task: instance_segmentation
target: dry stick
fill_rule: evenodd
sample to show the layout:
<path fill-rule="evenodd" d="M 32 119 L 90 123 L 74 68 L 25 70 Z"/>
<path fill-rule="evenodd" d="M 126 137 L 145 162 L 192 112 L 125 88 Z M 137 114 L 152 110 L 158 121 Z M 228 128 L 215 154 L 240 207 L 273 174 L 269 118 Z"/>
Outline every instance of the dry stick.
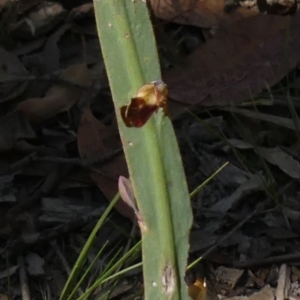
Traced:
<path fill-rule="evenodd" d="M 286 264 L 282 264 L 279 271 L 279 275 L 276 292 L 275 291 L 276 300 L 282 300 L 286 299 L 285 295 L 287 280 L 289 271 Z"/>
<path fill-rule="evenodd" d="M 296 261 L 300 259 L 300 252 L 297 252 L 297 253 L 282 255 L 270 257 L 263 259 L 256 260 L 252 260 L 245 262 L 240 263 L 240 262 L 234 264 L 234 267 L 241 268 L 249 268 L 259 266 L 268 265 L 278 263 L 285 263 L 289 261 Z"/>
<path fill-rule="evenodd" d="M 32 247 L 39 244 L 51 241 L 51 240 L 59 238 L 60 236 L 81 227 L 90 222 L 97 220 L 103 214 L 104 208 L 98 208 L 86 215 L 79 215 L 73 220 L 72 220 L 66 224 L 62 224 L 57 226 L 50 229 L 46 229 L 38 233 L 34 233 L 23 235 L 12 241 L 9 241 L 6 246 L 0 253 L 1 257 L 5 257 L 8 255 L 13 257 L 17 256 L 26 251 Z"/>
<path fill-rule="evenodd" d="M 200 163 L 201 167 L 202 165 L 201 170 L 202 174 L 206 177 L 209 177 L 209 173 L 206 166 L 205 162 L 203 162 L 203 158 L 196 149 L 193 144 L 187 133 L 185 135 L 185 139 L 192 152 L 196 158 Z"/>
<path fill-rule="evenodd" d="M 70 86 L 77 87 L 84 90 L 88 90 L 90 88 L 89 87 L 79 84 L 76 82 L 71 80 L 65 79 L 60 77 L 61 73 L 60 71 L 51 74 L 47 74 L 42 76 L 36 76 L 32 75 L 26 76 L 10 77 L 4 78 L 0 80 L 0 83 L 12 83 L 16 82 L 35 81 L 51 81 L 55 83 L 61 84 L 65 84 Z"/>
<path fill-rule="evenodd" d="M 122 147 L 105 156 L 94 160 L 83 160 L 79 158 L 67 158 L 45 157 L 37 157 L 35 153 L 28 156 L 16 163 L 12 165 L 3 173 L 0 176 L 7 173 L 12 172 L 24 167 L 31 162 L 53 162 L 60 163 L 69 164 L 69 166 L 62 168 L 58 165 L 49 173 L 41 187 L 32 195 L 27 199 L 11 208 L 7 214 L 7 218 L 3 219 L 9 219 L 15 214 L 31 206 L 38 201 L 45 195 L 49 193 L 58 183 L 70 173 L 74 165 L 80 166 L 89 170 L 93 165 L 103 163 L 122 152 Z"/>
<path fill-rule="evenodd" d="M 261 203 L 259 204 L 258 204 L 255 210 L 244 219 L 235 227 L 220 239 L 217 243 L 210 247 L 207 251 L 203 253 L 203 255 L 188 266 L 188 269 L 192 268 L 195 265 L 201 260 L 205 258 L 219 246 L 222 245 L 223 242 L 230 237 L 247 222 L 251 219 L 254 215 L 262 210 L 264 205 Z"/>
<path fill-rule="evenodd" d="M 7 216 L 11 217 L 13 215 L 31 206 L 38 201 L 45 195 L 49 193 L 58 183 L 70 173 L 73 167 L 69 166 L 62 169 L 59 165 L 54 167 L 48 175 L 43 183 L 39 189 L 31 196 L 22 202 L 19 203 L 13 207 L 9 210 Z"/>
<path fill-rule="evenodd" d="M 58 163 L 75 165 L 87 169 L 91 168 L 93 165 L 97 164 L 101 164 L 111 159 L 122 152 L 124 150 L 121 148 L 119 148 L 102 157 L 94 159 L 69 158 L 57 157 L 40 157 L 35 153 L 33 153 L 23 158 L 10 166 L 2 172 L 1 171 L 0 176 L 2 176 L 6 174 L 16 172 L 16 171 L 25 167 L 29 164 L 33 162 L 45 162 Z"/>
<path fill-rule="evenodd" d="M 32 162 L 34 158 L 36 155 L 36 153 L 33 153 L 29 155 L 16 162 L 12 164 L 3 171 L 0 174 L 0 176 L 3 176 L 7 174 L 15 172 L 23 168 Z"/>
<path fill-rule="evenodd" d="M 27 277 L 25 269 L 24 259 L 22 255 L 21 254 L 18 258 L 19 270 L 19 276 L 21 288 L 22 298 L 22 300 L 29 300 L 31 299 L 30 294 Z"/>
<path fill-rule="evenodd" d="M 219 246 L 227 239 L 230 237 L 247 222 L 256 214 L 263 209 L 263 204 L 258 204 L 257 208 L 244 219 L 234 228 L 225 235 L 214 245 L 207 250 L 202 256 L 204 258 L 207 256 Z"/>
<path fill-rule="evenodd" d="M 61 251 L 58 245 L 56 240 L 51 242 L 50 243 L 54 248 L 56 254 L 65 269 L 65 270 L 68 275 L 69 276 L 71 272 L 71 269 L 68 262 Z M 83 295 L 84 292 L 83 291 L 81 287 L 79 287 L 77 292 L 78 292 L 79 295 Z"/>
<path fill-rule="evenodd" d="M 132 243 L 132 239 L 130 238 L 129 238 L 124 249 L 123 254 L 124 255 L 128 252 L 130 248 Z M 130 237 L 134 237 L 134 236 L 137 231 L 137 224 L 135 221 L 132 226 L 131 233 L 130 232 Z M 123 265 L 123 264 L 118 266 L 115 272 L 119 272 Z"/>
<path fill-rule="evenodd" d="M 70 164 L 78 166 L 85 168 L 89 168 L 96 164 L 100 164 L 105 162 L 109 160 L 115 156 L 121 153 L 123 149 L 121 148 L 117 148 L 119 149 L 115 150 L 108 154 L 102 157 L 94 159 L 90 159 L 72 158 L 51 157 L 35 157 L 32 161 L 39 162 L 50 162 L 66 164 Z"/>

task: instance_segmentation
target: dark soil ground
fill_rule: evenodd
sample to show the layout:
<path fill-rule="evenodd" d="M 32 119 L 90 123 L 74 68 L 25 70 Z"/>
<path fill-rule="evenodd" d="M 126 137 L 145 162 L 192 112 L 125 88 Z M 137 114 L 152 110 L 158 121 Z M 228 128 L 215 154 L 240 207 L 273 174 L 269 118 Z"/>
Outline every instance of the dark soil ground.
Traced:
<path fill-rule="evenodd" d="M 117 191 L 118 175 L 126 175 L 126 167 L 116 126 L 112 101 L 98 39 L 91 5 L 82 6 L 81 0 L 70 3 L 35 1 L 22 2 L 17 1 L 1 10 L 0 120 L 0 222 L 1 253 L 0 288 L 3 299 L 58 299 L 70 272 L 92 229 Z M 245 100 L 241 106 L 194 107 L 176 113 L 174 124 L 189 186 L 191 192 L 207 181 L 191 200 L 194 218 L 190 241 L 190 263 L 200 257 L 204 258 L 187 273 L 186 280 L 189 285 L 195 284 L 206 295 L 195 299 L 219 299 L 217 295 L 225 297 L 245 296 L 237 299 L 274 299 L 274 292 L 281 293 L 283 277 L 290 283 L 286 299 L 299 299 L 299 234 L 300 203 L 299 182 L 300 174 L 299 151 L 299 69 L 295 68 L 273 87 Z M 208 29 L 153 19 L 163 76 L 179 65 L 184 71 L 185 58 L 213 37 Z M 129 219 L 114 210 L 98 234 L 94 245 L 88 256 L 86 266 L 92 262 L 100 249 L 106 245 L 104 251 L 96 262 L 92 273 L 78 291 L 77 297 L 103 272 L 114 257 L 120 257 L 140 239 L 138 230 Z M 118 281 L 110 282 L 98 289 L 91 299 L 142 299 L 142 269 L 136 268 L 122 276 Z M 100 134 L 97 141 L 81 121 L 85 110 L 92 112 L 89 123 Z M 94 148 L 87 151 L 85 142 L 90 138 Z M 139 254 L 124 267 L 140 262 Z M 228 162 L 216 176 L 210 177 Z M 170 106 L 178 104 L 170 98 Z M 112 294 L 101 298 L 110 289 Z M 100 150 L 97 156 L 88 154 Z"/>

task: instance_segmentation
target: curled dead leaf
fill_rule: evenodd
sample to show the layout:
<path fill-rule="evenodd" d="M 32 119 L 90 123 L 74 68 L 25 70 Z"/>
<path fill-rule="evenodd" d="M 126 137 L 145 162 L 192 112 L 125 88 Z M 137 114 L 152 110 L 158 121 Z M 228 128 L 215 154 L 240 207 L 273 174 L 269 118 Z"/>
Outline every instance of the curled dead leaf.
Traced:
<path fill-rule="evenodd" d="M 77 135 L 77 142 L 80 155 L 82 158 L 93 159 L 97 159 L 109 154 L 122 146 L 118 134 L 118 130 L 116 124 L 106 126 L 93 115 L 89 107 L 86 107 L 82 116 Z M 111 200 L 118 193 L 118 181 L 120 175 L 128 176 L 127 167 L 123 153 L 114 157 L 110 160 L 100 165 L 95 165 L 90 173 L 91 177 L 109 200 Z M 135 221 L 135 215 L 133 209 L 124 202 L 122 201 L 118 201 L 115 207 L 121 214 Z"/>
<path fill-rule="evenodd" d="M 34 124 L 42 122 L 62 112 L 68 111 L 80 98 L 82 94 L 82 89 L 77 86 L 69 84 L 54 84 L 45 96 L 45 97 L 30 98 L 22 102 L 17 105 L 17 110 L 22 111 L 27 118 Z M 61 77 L 62 79 L 80 86 L 88 86 L 89 82 L 89 72 L 85 64 L 80 64 L 78 65 L 74 65 L 69 67 L 62 72 Z"/>

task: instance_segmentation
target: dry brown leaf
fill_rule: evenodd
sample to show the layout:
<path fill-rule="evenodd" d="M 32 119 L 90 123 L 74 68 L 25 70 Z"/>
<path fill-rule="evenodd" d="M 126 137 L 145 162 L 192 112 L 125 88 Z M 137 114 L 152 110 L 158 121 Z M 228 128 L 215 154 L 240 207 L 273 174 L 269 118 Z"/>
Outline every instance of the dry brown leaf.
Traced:
<path fill-rule="evenodd" d="M 48 92 L 45 97 L 41 98 L 31 98 L 24 101 L 18 104 L 17 109 L 23 112 L 27 117 L 31 123 L 39 123 L 57 115 L 62 112 L 67 111 L 78 101 L 82 94 L 82 90 L 78 87 L 70 85 L 60 84 L 55 84 Z M 71 66 L 64 70 L 61 75 L 62 79 L 73 82 L 79 85 L 83 86 L 87 86 L 89 82 L 89 73 L 87 68 L 85 64 L 80 64 Z"/>
<path fill-rule="evenodd" d="M 88 87 L 89 83 L 90 83 L 89 72 L 85 63 L 81 64 L 78 64 L 72 65 L 67 68 L 62 72 L 61 77 L 64 81 L 65 80 L 71 81 L 79 85 Z"/>
<path fill-rule="evenodd" d="M 38 37 L 50 32 L 56 26 L 63 21 L 64 16 L 66 15 L 66 11 L 60 3 L 48 1 L 47 4 L 37 6 L 36 8 L 33 8 L 36 4 L 34 0 L 33 3 L 28 3 L 27 6 L 32 8 L 23 18 L 16 23 L 12 24 L 11 28 L 10 28 L 12 35 L 26 39 L 30 39 Z"/>
<path fill-rule="evenodd" d="M 68 18 L 70 21 L 76 19 L 74 20 L 78 19 L 83 18 L 81 17 L 92 16 L 94 13 L 94 7 L 93 3 L 85 3 L 81 5 L 73 8 L 70 12 L 68 16 Z"/>
<path fill-rule="evenodd" d="M 62 37 L 67 31 L 73 27 L 74 26 L 70 23 L 65 23 L 65 24 L 61 26 L 52 34 L 48 37 L 43 50 L 42 55 L 43 59 L 43 63 L 45 70 L 46 73 L 50 73 L 58 71 L 60 68 L 61 63 L 60 60 L 60 49 L 58 45 L 59 42 Z"/>
<path fill-rule="evenodd" d="M 99 120 L 94 117 L 89 108 L 85 108 L 78 130 L 77 137 L 78 148 L 81 157 L 89 159 L 97 159 L 109 154 L 122 146 L 119 139 L 117 127 L 115 124 L 108 126 L 103 125 Z M 107 162 L 98 166 L 94 166 L 95 172 L 90 172 L 91 177 L 106 196 L 111 201 L 118 191 L 118 180 L 120 175 L 124 176 L 128 176 L 128 172 L 124 156 L 125 155 L 121 154 L 116 156 Z M 135 219 L 134 213 L 132 209 L 122 201 L 118 201 L 115 208 L 123 215 L 133 220 Z"/>
<path fill-rule="evenodd" d="M 221 23 L 225 23 L 256 15 L 259 12 L 240 7 L 229 14 L 225 12 L 225 0 L 150 0 L 151 7 L 155 15 L 159 18 L 174 22 L 208 28 L 217 26 Z"/>
<path fill-rule="evenodd" d="M 223 29 L 197 51 L 187 58 L 184 68 L 176 68 L 165 75 L 164 80 L 169 86 L 171 99 L 191 105 L 224 105 L 237 103 L 252 97 L 263 89 L 276 83 L 300 62 L 300 12 L 293 17 L 265 16 L 261 15 L 256 17 L 241 20 Z"/>
<path fill-rule="evenodd" d="M 286 174 L 292 178 L 296 179 L 300 179 L 300 163 L 290 155 L 284 152 L 281 148 L 277 147 L 270 148 L 262 147 L 256 147 L 255 150 L 260 156 L 270 163 L 277 166 L 279 168 Z"/>
<path fill-rule="evenodd" d="M 1 12 L 6 9 L 7 11 L 11 13 L 9 10 L 17 14 L 21 14 L 39 4 L 39 3 L 45 1 L 43 0 L 0 0 L 0 12 Z"/>

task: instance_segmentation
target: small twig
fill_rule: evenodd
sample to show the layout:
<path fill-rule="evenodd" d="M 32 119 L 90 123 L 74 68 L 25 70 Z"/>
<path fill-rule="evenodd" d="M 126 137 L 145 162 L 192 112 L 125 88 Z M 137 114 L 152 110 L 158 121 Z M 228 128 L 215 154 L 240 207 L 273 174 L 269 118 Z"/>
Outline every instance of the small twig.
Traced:
<path fill-rule="evenodd" d="M 286 296 L 286 287 L 288 275 L 289 271 L 286 264 L 282 264 L 279 271 L 279 275 L 276 292 L 275 294 L 276 296 L 276 300 L 282 300 L 286 299 L 285 294 Z"/>
<path fill-rule="evenodd" d="M 101 164 L 109 160 L 122 152 L 122 147 L 118 149 L 113 151 L 105 156 L 94 159 L 90 159 L 72 158 L 52 157 L 34 157 L 33 160 L 35 162 L 51 162 L 56 163 L 69 164 L 79 166 L 83 168 L 89 169 L 91 167 L 97 164 Z"/>
<path fill-rule="evenodd" d="M 34 246 L 59 238 L 62 235 L 81 227 L 90 222 L 97 220 L 103 213 L 104 209 L 102 208 L 98 208 L 87 215 L 78 215 L 72 220 L 66 224 L 62 224 L 57 226 L 50 229 L 46 229 L 38 233 L 34 233 L 23 235 L 12 241 L 9 241 L 6 246 L 0 253 L 1 257 L 6 257 L 7 253 L 11 257 L 17 256 L 26 251 Z"/>
<path fill-rule="evenodd" d="M 61 71 L 50 74 L 47 74 L 40 76 L 31 75 L 27 76 L 21 76 L 9 77 L 0 79 L 0 84 L 7 83 L 21 82 L 30 81 L 51 81 L 60 84 L 64 84 L 75 87 L 85 90 L 89 89 L 91 87 L 81 85 L 74 81 L 65 79 L 61 77 Z"/>
<path fill-rule="evenodd" d="M 58 164 L 56 167 L 52 169 L 39 189 L 31 196 L 30 197 L 14 206 L 8 211 L 7 216 L 9 218 L 13 215 L 31 206 L 38 201 L 45 195 L 49 193 L 57 184 L 71 172 L 72 168 L 73 167 L 69 166 L 65 168 L 60 168 Z"/>
<path fill-rule="evenodd" d="M 41 157 L 36 155 L 38 154 L 34 153 L 33 153 L 23 158 L 19 161 L 11 165 L 0 174 L 0 176 L 6 175 L 6 174 L 15 172 L 25 167 L 31 163 L 34 162 L 46 162 L 66 164 L 74 165 L 79 166 L 86 169 L 90 169 L 93 166 L 97 164 L 102 164 L 107 161 L 108 161 L 117 155 L 121 153 L 122 153 L 123 149 L 121 148 L 117 148 L 119 149 L 113 151 L 105 156 L 94 159 L 69 158 L 57 157 Z"/>
<path fill-rule="evenodd" d="M 69 275 L 71 273 L 71 269 L 66 259 L 60 249 L 58 245 L 57 244 L 56 240 L 52 241 L 50 241 L 51 246 L 52 245 L 57 256 L 61 262 L 63 266 L 64 267 L 67 274 Z"/>
<path fill-rule="evenodd" d="M 32 162 L 34 157 L 36 156 L 36 153 L 33 153 L 29 155 L 16 162 L 12 164 L 3 171 L 1 172 L 0 176 L 3 176 L 9 173 L 12 173 L 17 171 L 23 168 Z"/>
<path fill-rule="evenodd" d="M 207 251 L 203 253 L 203 255 L 188 266 L 188 269 L 192 268 L 195 265 L 201 260 L 205 258 L 211 253 L 226 240 L 230 237 L 247 222 L 256 214 L 260 212 L 263 208 L 264 205 L 261 203 L 259 204 L 258 204 L 255 210 L 244 219 L 235 227 L 225 235 L 221 238 L 219 239 L 217 243 L 210 247 Z"/>
<path fill-rule="evenodd" d="M 263 205 L 258 205 L 257 208 L 244 219 L 235 227 L 220 239 L 219 239 L 217 243 L 209 248 L 202 256 L 202 258 L 204 258 L 206 257 L 212 252 L 226 240 L 230 237 L 247 222 L 256 214 L 260 211 L 262 210 Z"/>
<path fill-rule="evenodd" d="M 22 255 L 21 254 L 18 258 L 19 270 L 19 275 L 21 290 L 22 296 L 22 300 L 29 300 L 31 299 L 30 294 L 27 277 L 25 268 L 24 259 Z"/>
<path fill-rule="evenodd" d="M 209 172 L 206 167 L 207 165 L 203 160 L 203 158 L 196 149 L 193 144 L 189 136 L 190 135 L 186 133 L 185 136 L 185 140 L 194 155 L 199 162 L 202 167 L 201 166 L 201 170 L 202 174 L 206 177 L 209 177 Z"/>
<path fill-rule="evenodd" d="M 56 254 L 66 271 L 66 272 L 68 275 L 69 276 L 71 272 L 71 269 L 68 262 L 61 251 L 56 241 L 57 240 L 50 242 L 54 248 L 54 250 Z M 79 295 L 83 295 L 83 291 L 80 286 L 78 289 L 78 291 Z"/>
<path fill-rule="evenodd" d="M 300 257 L 300 253 L 298 252 L 299 253 L 289 254 L 283 255 L 270 257 L 262 259 L 255 260 L 251 260 L 244 262 L 240 262 L 234 263 L 234 267 L 241 268 L 249 268 L 259 266 L 269 265 L 282 263 L 286 263 L 289 261 L 299 261 Z"/>

